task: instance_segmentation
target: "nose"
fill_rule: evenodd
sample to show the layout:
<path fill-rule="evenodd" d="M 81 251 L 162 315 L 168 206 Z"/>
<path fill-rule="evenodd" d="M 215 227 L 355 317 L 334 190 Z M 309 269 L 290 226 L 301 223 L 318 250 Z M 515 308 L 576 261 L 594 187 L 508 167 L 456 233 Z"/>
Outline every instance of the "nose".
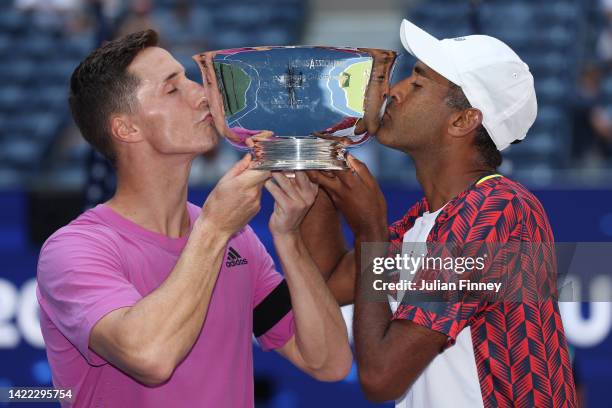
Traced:
<path fill-rule="evenodd" d="M 407 93 L 410 88 L 410 82 L 412 79 L 412 75 L 402 80 L 394 85 L 390 90 L 389 95 L 395 104 L 401 102 L 405 99 Z"/>
<path fill-rule="evenodd" d="M 206 92 L 203 86 L 198 83 L 194 81 L 190 81 L 191 85 L 190 90 L 191 88 L 191 93 L 190 98 L 195 109 L 200 109 L 208 106 L 208 99 L 206 95 Z"/>
<path fill-rule="evenodd" d="M 200 109 L 202 108 L 206 108 L 209 106 L 207 97 L 204 95 L 203 95 L 197 100 L 196 107 L 196 108 Z"/>
<path fill-rule="evenodd" d="M 393 102 L 396 103 L 401 102 L 402 98 L 403 99 L 401 90 L 399 87 L 399 83 L 392 86 L 390 90 L 389 95 Z"/>

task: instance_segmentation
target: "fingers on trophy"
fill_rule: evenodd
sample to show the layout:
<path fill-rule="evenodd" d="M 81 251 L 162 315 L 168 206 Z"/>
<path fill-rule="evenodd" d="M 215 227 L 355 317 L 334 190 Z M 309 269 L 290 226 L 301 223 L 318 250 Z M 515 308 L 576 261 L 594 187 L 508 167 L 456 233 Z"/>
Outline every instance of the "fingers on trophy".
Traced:
<path fill-rule="evenodd" d="M 241 150 L 250 150 L 254 156 L 252 168 L 270 170 L 342 170 L 348 168 L 345 152 L 362 144 L 371 138 L 379 128 L 389 89 L 390 76 L 397 59 L 397 52 L 382 49 L 293 46 L 275 46 L 232 49 L 200 53 L 192 58 L 199 64 L 217 131 L 233 145 Z"/>

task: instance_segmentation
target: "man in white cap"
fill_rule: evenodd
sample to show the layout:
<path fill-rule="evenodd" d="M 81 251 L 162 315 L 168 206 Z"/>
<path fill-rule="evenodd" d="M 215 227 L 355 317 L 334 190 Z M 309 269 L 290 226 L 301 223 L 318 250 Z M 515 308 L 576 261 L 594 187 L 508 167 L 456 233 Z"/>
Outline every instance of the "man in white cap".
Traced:
<path fill-rule="evenodd" d="M 534 81 L 527 65 L 504 43 L 490 36 L 477 35 L 439 40 L 404 19 L 400 34 L 404 48 L 418 59 L 411 74 L 390 89 L 390 102 L 376 135 L 379 143 L 408 154 L 415 163 L 417 177 L 425 195 L 402 218 L 388 227 L 385 198 L 365 165 L 349 156 L 352 171 L 330 173 L 310 172 L 310 177 L 322 187 L 302 229 L 309 248 L 340 304 L 354 303 L 354 338 L 360 382 L 367 397 L 374 401 L 396 400 L 397 407 L 420 407 L 575 406 L 575 389 L 568 351 L 555 295 L 554 254 L 550 245 L 554 240 L 543 206 L 526 188 L 495 171 L 502 161 L 499 151 L 524 138 L 538 114 Z M 522 295 L 515 298 L 457 297 L 429 303 L 417 301 L 412 297 L 397 298 L 402 302 L 373 302 L 365 289 L 372 290 L 371 257 L 364 258 L 361 243 L 382 242 L 413 249 L 426 242 L 428 250 L 438 244 L 451 245 L 454 256 L 476 257 L 488 243 L 520 244 L 520 252 L 508 252 L 509 257 L 485 262 L 488 278 L 507 284 L 501 295 Z M 339 224 L 339 213 L 343 214 L 355 236 L 354 250 L 346 249 Z M 419 270 L 413 278 L 415 285 L 427 280 L 426 271 Z M 467 292 L 456 291 L 452 294 L 462 296 Z"/>

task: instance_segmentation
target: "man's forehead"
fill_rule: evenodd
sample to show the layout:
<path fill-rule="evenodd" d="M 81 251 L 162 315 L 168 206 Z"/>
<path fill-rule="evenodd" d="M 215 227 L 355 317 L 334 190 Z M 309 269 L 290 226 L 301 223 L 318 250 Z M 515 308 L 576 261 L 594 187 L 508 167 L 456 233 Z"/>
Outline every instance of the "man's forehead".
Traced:
<path fill-rule="evenodd" d="M 437 72 L 418 59 L 413 68 L 416 73 L 433 81 L 439 84 L 446 85 L 450 85 L 451 81 L 441 75 Z"/>
<path fill-rule="evenodd" d="M 162 48 L 158 47 L 148 47 L 140 52 L 134 59 L 128 69 L 142 80 L 147 80 L 158 83 L 164 82 L 170 75 L 182 72 L 183 68 L 181 64 L 176 61 L 169 52 Z"/>

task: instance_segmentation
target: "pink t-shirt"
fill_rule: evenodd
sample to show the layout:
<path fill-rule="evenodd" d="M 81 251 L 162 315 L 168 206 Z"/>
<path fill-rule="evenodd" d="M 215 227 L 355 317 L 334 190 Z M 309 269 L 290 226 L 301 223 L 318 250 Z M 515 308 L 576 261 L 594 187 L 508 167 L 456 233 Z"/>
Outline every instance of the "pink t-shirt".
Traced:
<path fill-rule="evenodd" d="M 270 256 L 251 228 L 247 226 L 232 237 L 228 245 L 202 330 L 191 351 L 176 369 L 168 382 L 158 387 L 150 387 L 143 385 L 108 363 L 88 347 L 90 331 L 98 320 L 115 309 L 133 305 L 157 288 L 169 275 L 187 241 L 187 237 L 172 239 L 145 229 L 119 215 L 109 207 L 102 204 L 82 214 L 75 220 L 52 235 L 43 246 L 38 263 L 38 300 L 41 308 L 40 321 L 55 388 L 72 389 L 72 403 L 64 406 L 87 407 L 249 407 L 254 405 L 252 349 L 253 310 L 282 280 Z M 293 314 L 289 313 L 257 340 L 265 350 L 278 348 L 285 344 L 294 334 Z M 200 207 L 187 203 L 192 225 L 200 212 Z"/>

